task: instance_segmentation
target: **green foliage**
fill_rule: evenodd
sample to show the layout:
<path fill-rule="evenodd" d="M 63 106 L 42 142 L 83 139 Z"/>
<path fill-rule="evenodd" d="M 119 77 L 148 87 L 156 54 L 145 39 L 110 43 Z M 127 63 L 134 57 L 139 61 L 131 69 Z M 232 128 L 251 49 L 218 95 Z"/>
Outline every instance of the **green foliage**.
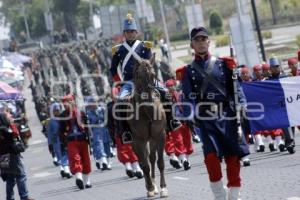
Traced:
<path fill-rule="evenodd" d="M 120 5 L 128 3 L 127 0 L 94 0 L 94 2 L 103 6 L 116 5 Z"/>
<path fill-rule="evenodd" d="M 170 41 L 174 41 L 185 40 L 189 40 L 189 33 L 188 29 L 184 29 L 184 30 L 174 33 L 170 36 Z"/>
<path fill-rule="evenodd" d="M 296 36 L 296 43 L 300 49 L 300 34 Z"/>
<path fill-rule="evenodd" d="M 2 6 L 1 11 L 4 15 L 5 16 L 7 21 L 11 24 L 11 29 L 14 34 L 15 32 L 15 37 L 19 39 L 23 39 L 23 37 L 21 37 L 21 33 L 26 33 L 24 18 L 22 11 L 22 5 L 21 5 L 19 0 L 3 0 L 2 2 Z M 31 2 L 24 4 L 25 9 L 28 22 L 29 29 L 31 37 L 38 37 L 43 35 L 47 33 L 47 31 L 45 25 L 43 13 L 43 1 L 37 0 L 32 0 Z"/>
<path fill-rule="evenodd" d="M 262 37 L 265 39 L 269 39 L 272 38 L 272 32 L 270 31 L 263 31 L 262 33 Z"/>
<path fill-rule="evenodd" d="M 229 45 L 230 41 L 230 39 L 228 35 L 217 35 L 219 36 L 215 36 L 214 38 L 216 45 L 216 47 L 226 46 Z"/>
<path fill-rule="evenodd" d="M 150 37 L 149 40 L 152 40 L 159 39 L 160 36 L 161 38 L 162 32 L 163 34 L 161 27 L 153 26 L 149 26 Z"/>
<path fill-rule="evenodd" d="M 212 31 L 216 34 L 218 35 L 223 33 L 223 24 L 222 19 L 219 13 L 215 10 L 213 10 L 210 15 L 209 26 Z"/>
<path fill-rule="evenodd" d="M 76 18 L 79 30 L 84 30 L 88 28 L 91 24 L 89 8 L 89 3 L 87 2 L 81 2 L 77 9 L 77 13 L 76 11 L 77 16 Z"/>
<path fill-rule="evenodd" d="M 54 6 L 53 8 L 54 10 L 66 13 L 75 13 L 76 10 L 80 3 L 80 0 L 53 0 Z"/>

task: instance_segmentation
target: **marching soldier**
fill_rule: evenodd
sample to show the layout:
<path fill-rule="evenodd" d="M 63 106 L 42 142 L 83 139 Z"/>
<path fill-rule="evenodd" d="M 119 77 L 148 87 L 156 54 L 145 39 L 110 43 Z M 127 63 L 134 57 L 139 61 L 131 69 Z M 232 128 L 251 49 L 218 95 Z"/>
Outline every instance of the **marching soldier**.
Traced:
<path fill-rule="evenodd" d="M 229 191 L 228 195 L 230 200 L 238 200 L 241 185 L 240 170 L 240 158 L 249 154 L 249 150 L 244 140 L 243 135 L 239 135 L 237 129 L 238 129 L 236 119 L 232 119 L 237 115 L 234 106 L 234 91 L 232 75 L 232 71 L 236 66 L 235 61 L 231 57 L 217 58 L 211 55 L 208 50 L 210 42 L 207 31 L 204 27 L 197 27 L 192 29 L 190 36 L 190 45 L 195 53 L 195 57 L 192 63 L 181 69 L 182 76 L 182 86 L 184 101 L 191 104 L 191 109 L 185 109 L 185 116 L 192 117 L 195 121 L 196 126 L 199 126 L 201 130 L 201 140 L 203 143 L 203 150 L 205 158 L 205 162 L 211 184 L 212 191 L 216 199 L 226 199 L 226 192 L 223 186 L 222 180 L 221 159 L 224 158 L 227 167 L 228 187 Z M 221 115 L 216 114 L 210 115 L 213 113 L 218 113 Z"/>
<path fill-rule="evenodd" d="M 285 142 L 283 142 L 281 137 L 283 137 L 280 135 L 276 136 L 275 139 L 278 144 L 278 147 L 280 151 L 284 151 L 286 146 L 286 148 L 290 153 L 294 153 L 296 151 L 294 150 L 295 144 L 294 140 L 292 137 L 292 133 L 291 128 L 283 128 L 283 131 Z M 284 78 L 285 76 L 281 74 L 281 69 L 279 60 L 275 57 L 271 57 L 269 60 L 270 66 L 271 75 L 268 80 L 277 80 L 281 78 Z M 285 143 L 285 146 L 284 144 Z"/>
<path fill-rule="evenodd" d="M 289 58 L 288 60 L 288 64 L 289 68 L 291 71 L 291 76 L 299 76 L 300 74 L 299 70 L 298 72 L 297 64 L 298 62 L 296 58 Z"/>
<path fill-rule="evenodd" d="M 169 132 L 166 137 L 165 151 L 170 157 L 170 163 L 174 168 L 178 169 L 182 167 L 183 166 L 185 170 L 189 170 L 191 167 L 188 158 L 193 152 L 192 139 L 192 135 L 191 130 L 187 123 L 183 123 L 182 127 L 174 131 Z M 180 96 L 181 96 L 175 89 L 176 81 L 172 79 L 170 79 L 165 83 L 169 90 L 172 96 L 172 101 L 177 104 L 180 100 Z M 183 110 L 182 106 L 176 106 L 175 108 L 176 116 L 180 116 Z"/>
<path fill-rule="evenodd" d="M 253 66 L 253 81 L 259 81 L 263 79 L 262 72 L 262 65 L 260 64 L 256 64 L 258 65 Z"/>
<path fill-rule="evenodd" d="M 270 69 L 270 65 L 267 63 L 263 63 L 262 66 L 262 73 L 263 79 L 268 79 L 271 75 Z"/>
<path fill-rule="evenodd" d="M 126 174 L 130 178 L 136 177 L 139 179 L 143 178 L 143 172 L 139 164 L 138 159 L 138 158 L 134 152 L 131 144 L 130 143 L 126 144 L 122 143 L 121 139 L 116 133 L 116 125 L 115 120 L 112 113 L 113 106 L 116 100 L 116 98 L 115 98 L 119 92 L 119 88 L 114 87 L 113 89 L 112 87 L 112 101 L 107 104 L 108 112 L 108 127 L 110 135 L 116 146 L 117 150 L 117 157 L 120 162 L 124 165 Z"/>
<path fill-rule="evenodd" d="M 112 48 L 112 52 L 113 56 L 110 70 L 112 78 L 116 82 L 121 81 L 127 81 L 122 87 L 119 96 L 119 102 L 124 101 L 129 98 L 131 94 L 133 89 L 133 85 L 132 81 L 133 77 L 133 70 L 135 63 L 141 61 L 141 59 L 150 59 L 152 55 L 151 51 L 152 43 L 147 41 L 143 41 L 137 40 L 138 31 L 137 29 L 137 25 L 134 19 L 131 14 L 127 14 L 127 19 L 124 20 L 123 33 L 125 40 L 122 44 L 117 45 Z M 161 84 L 157 81 L 155 86 L 157 90 L 161 93 L 161 98 L 163 102 L 168 102 L 165 107 L 169 112 L 166 112 L 166 117 L 168 122 L 168 130 L 175 130 L 181 126 L 180 120 L 173 119 L 171 109 L 172 105 L 170 101 L 167 97 L 168 90 Z M 122 139 L 124 143 L 131 142 L 132 138 L 128 125 L 125 120 L 120 121 L 120 131 L 122 135 Z M 121 73 L 119 77 L 118 70 L 119 64 L 120 66 Z M 127 114 L 125 113 L 119 113 L 122 114 Z"/>
<path fill-rule="evenodd" d="M 104 126 L 105 120 L 105 109 L 102 105 L 101 107 L 96 104 L 98 104 L 96 98 L 91 96 L 87 100 L 88 104 L 87 109 L 87 116 L 89 124 L 89 130 L 93 139 L 92 140 L 93 155 L 96 161 L 96 166 L 98 169 L 107 170 L 111 170 L 111 165 L 109 157 L 110 153 L 111 155 L 110 146 L 110 137 L 108 131 L 108 129 Z"/>
<path fill-rule="evenodd" d="M 53 103 L 50 107 L 50 118 L 49 122 L 47 126 L 47 138 L 49 143 L 51 143 L 53 150 L 54 153 L 57 157 L 57 163 L 60 168 L 60 173 L 62 177 L 71 178 L 72 176 L 69 168 L 69 164 L 66 150 L 63 146 L 61 140 L 59 132 L 60 132 L 60 123 L 58 119 L 60 115 L 61 111 L 60 104 L 56 103 Z"/>
<path fill-rule="evenodd" d="M 86 120 L 85 114 L 77 109 L 75 104 L 75 100 L 74 95 L 71 94 L 64 96 L 63 101 L 65 107 L 65 111 L 61 115 L 62 118 L 60 126 L 61 126 L 61 131 L 62 141 L 65 141 L 67 145 L 67 149 L 70 167 L 71 173 L 75 175 L 76 180 L 76 184 L 79 189 L 90 188 L 92 187 L 90 180 L 91 164 L 89 153 L 89 149 L 88 145 L 89 145 L 87 138 L 87 132 L 83 126 Z"/>

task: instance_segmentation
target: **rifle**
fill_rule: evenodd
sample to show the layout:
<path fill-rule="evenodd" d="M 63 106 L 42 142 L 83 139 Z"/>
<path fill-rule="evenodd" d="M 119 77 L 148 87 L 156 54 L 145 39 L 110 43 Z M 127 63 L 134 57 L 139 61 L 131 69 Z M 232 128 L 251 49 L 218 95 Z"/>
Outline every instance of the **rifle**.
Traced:
<path fill-rule="evenodd" d="M 239 104 L 238 86 L 238 68 L 236 67 L 233 71 L 232 77 L 233 81 L 234 97 L 234 102 L 236 114 L 237 120 L 237 126 L 238 142 L 241 143 L 242 141 L 242 133 L 243 135 L 241 124 L 241 108 Z M 231 34 L 229 35 L 230 39 L 230 57 L 234 58 L 234 53 L 233 49 L 232 40 Z"/>
<path fill-rule="evenodd" d="M 85 126 L 87 126 L 86 129 L 86 135 L 89 145 L 90 155 L 93 155 L 92 143 L 91 132 L 92 131 L 90 125 L 89 127 L 90 123 L 90 122 L 87 110 L 87 106 L 85 105 L 84 104 L 85 115 L 85 119 L 84 121 L 86 122 Z"/>

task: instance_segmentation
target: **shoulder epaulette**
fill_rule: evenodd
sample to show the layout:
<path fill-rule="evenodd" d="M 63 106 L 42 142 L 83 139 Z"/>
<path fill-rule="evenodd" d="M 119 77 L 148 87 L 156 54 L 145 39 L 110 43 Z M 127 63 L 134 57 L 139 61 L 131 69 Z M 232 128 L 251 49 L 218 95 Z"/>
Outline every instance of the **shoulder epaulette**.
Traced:
<path fill-rule="evenodd" d="M 183 67 L 178 67 L 180 68 L 176 69 L 176 80 L 177 80 L 181 81 L 183 78 L 185 73 L 186 67 L 187 66 L 181 66 Z"/>
<path fill-rule="evenodd" d="M 144 47 L 149 48 L 147 49 L 151 49 L 153 47 L 153 43 L 149 41 L 144 41 L 143 44 L 144 42 Z"/>
<path fill-rule="evenodd" d="M 120 44 L 113 46 L 111 52 L 112 50 L 112 56 L 114 56 L 117 51 L 118 51 L 120 46 L 122 45 Z"/>

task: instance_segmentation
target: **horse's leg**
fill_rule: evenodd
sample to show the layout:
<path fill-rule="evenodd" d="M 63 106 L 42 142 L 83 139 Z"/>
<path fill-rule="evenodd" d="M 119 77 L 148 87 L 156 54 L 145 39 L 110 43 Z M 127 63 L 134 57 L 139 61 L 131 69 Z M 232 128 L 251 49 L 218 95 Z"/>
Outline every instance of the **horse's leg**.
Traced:
<path fill-rule="evenodd" d="M 166 187 L 166 185 L 164 173 L 165 166 L 163 157 L 164 153 L 165 141 L 165 134 L 163 133 L 162 132 L 161 137 L 158 141 L 157 151 L 158 153 L 158 162 L 157 160 L 159 171 L 160 169 L 160 177 L 161 197 L 165 197 L 168 196 L 168 191 Z"/>
<path fill-rule="evenodd" d="M 137 155 L 143 171 L 144 175 L 146 188 L 148 192 L 148 194 L 147 192 L 148 197 L 154 196 L 154 187 L 151 176 L 150 175 L 150 170 L 149 151 L 149 146 L 148 146 L 146 141 L 142 141 L 140 140 L 134 142 L 133 145 L 134 150 Z"/>
<path fill-rule="evenodd" d="M 150 155 L 149 159 L 150 157 L 151 171 L 151 176 L 155 189 L 155 194 L 159 193 L 158 192 L 158 191 L 155 180 L 155 165 L 156 159 L 157 145 L 155 141 L 153 140 L 151 140 L 150 143 Z"/>

